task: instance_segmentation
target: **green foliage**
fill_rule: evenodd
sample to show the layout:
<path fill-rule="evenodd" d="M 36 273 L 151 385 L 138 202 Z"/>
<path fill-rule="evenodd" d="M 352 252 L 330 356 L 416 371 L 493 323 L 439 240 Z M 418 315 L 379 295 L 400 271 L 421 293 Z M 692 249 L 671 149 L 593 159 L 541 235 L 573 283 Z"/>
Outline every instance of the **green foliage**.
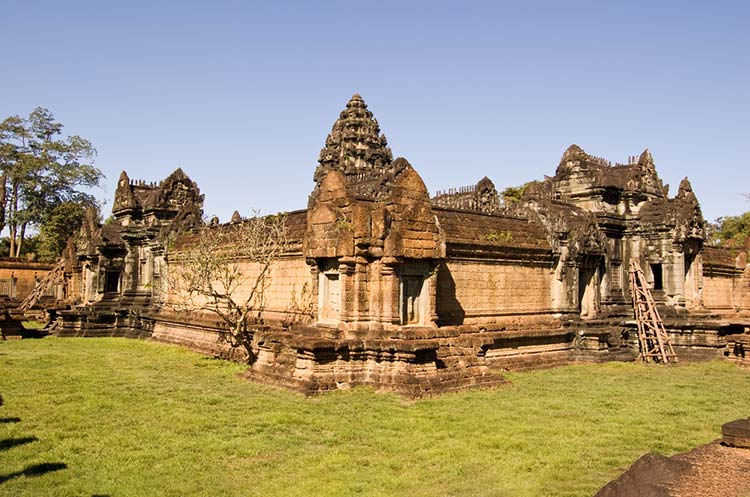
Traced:
<path fill-rule="evenodd" d="M 23 327 L 28 330 L 39 330 L 43 329 L 46 325 L 46 323 L 40 321 L 32 320 L 28 320 L 22 322 Z"/>
<path fill-rule="evenodd" d="M 21 419 L 17 423 L 0 423 L 0 439 L 34 437 L 38 440 L 2 451 L 2 474 L 11 474 L 38 463 L 63 463 L 67 468 L 37 476 L 12 478 L 0 485 L 0 496 L 108 495 L 121 497 L 148 496 L 335 496 L 370 495 L 422 497 L 442 496 L 589 497 L 648 450 L 672 456 L 718 438 L 722 423 L 746 416 L 750 398 L 750 372 L 725 362 L 695 363 L 664 367 L 634 363 L 583 365 L 507 375 L 512 383 L 495 389 L 449 394 L 416 402 L 359 388 L 307 398 L 292 392 L 249 383 L 238 376 L 244 366 L 213 359 L 176 347 L 151 342 L 109 338 L 47 339 L 0 342 L 3 365 L 0 388 L 4 400 L 0 417 Z"/>
<path fill-rule="evenodd" d="M 710 227 L 710 237 L 715 243 L 724 244 L 736 247 L 744 247 L 750 238 L 750 211 L 738 216 L 728 216 L 718 218 Z"/>
<path fill-rule="evenodd" d="M 508 187 L 501 192 L 502 197 L 506 203 L 514 203 L 520 201 L 529 183 L 526 183 L 522 185 L 517 187 Z"/>
<path fill-rule="evenodd" d="M 493 229 L 484 235 L 486 240 L 492 242 L 509 242 L 513 240 L 512 232 L 504 230 L 497 231 Z"/>
<path fill-rule="evenodd" d="M 55 208 L 65 203 L 91 204 L 95 198 L 81 189 L 98 186 L 103 176 L 101 172 L 92 165 L 96 152 L 89 141 L 75 135 L 64 138 L 60 137 L 63 125 L 57 122 L 50 111 L 41 107 L 36 109 L 26 118 L 11 116 L 0 122 L 0 230 L 9 227 L 11 255 L 19 255 L 28 227 L 41 227 Z"/>
<path fill-rule="evenodd" d="M 38 236 L 32 236 L 27 238 L 26 238 L 17 257 L 24 259 L 37 259 Z M 0 238 L 0 254 L 6 257 L 10 249 L 10 240 L 7 236 Z"/>
<path fill-rule="evenodd" d="M 36 238 L 38 243 L 36 250 L 38 257 L 45 259 L 58 259 L 61 255 L 66 246 L 67 242 L 70 237 L 75 237 L 79 232 L 83 222 L 87 206 L 81 203 L 73 202 L 64 202 L 52 209 L 47 215 L 39 230 L 39 234 Z"/>
<path fill-rule="evenodd" d="M 346 231 L 351 229 L 351 224 L 343 217 L 340 218 L 336 220 L 336 229 L 339 231 Z"/>

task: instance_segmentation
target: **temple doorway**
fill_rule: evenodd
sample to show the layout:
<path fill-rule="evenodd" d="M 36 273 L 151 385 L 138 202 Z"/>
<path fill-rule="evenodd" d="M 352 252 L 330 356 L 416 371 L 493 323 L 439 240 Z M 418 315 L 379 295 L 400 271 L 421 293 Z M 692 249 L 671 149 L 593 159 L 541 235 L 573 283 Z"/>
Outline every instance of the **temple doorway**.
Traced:
<path fill-rule="evenodd" d="M 401 281 L 401 324 L 418 324 L 422 323 L 423 313 L 422 306 L 422 291 L 424 278 L 420 276 L 402 276 Z"/>
<path fill-rule="evenodd" d="M 104 293 L 119 293 L 120 271 L 110 271 L 105 272 Z"/>
<path fill-rule="evenodd" d="M 341 300 L 341 294 L 339 273 L 336 272 L 320 273 L 319 288 L 320 302 L 319 321 L 332 322 L 338 322 L 340 318 Z"/>
<path fill-rule="evenodd" d="M 594 318 L 598 314 L 599 300 L 599 261 L 597 260 L 592 263 L 583 265 L 579 267 L 578 280 L 578 308 L 581 318 L 586 319 Z"/>

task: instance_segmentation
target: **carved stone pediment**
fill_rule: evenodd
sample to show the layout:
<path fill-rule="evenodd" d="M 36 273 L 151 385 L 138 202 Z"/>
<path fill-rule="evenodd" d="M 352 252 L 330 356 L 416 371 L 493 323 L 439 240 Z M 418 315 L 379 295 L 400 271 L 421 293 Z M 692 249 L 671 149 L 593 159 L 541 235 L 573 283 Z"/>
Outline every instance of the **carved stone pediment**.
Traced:
<path fill-rule="evenodd" d="M 598 225 L 597 218 L 593 215 L 589 215 L 585 222 L 571 231 L 569 235 L 569 244 L 571 257 L 574 258 L 584 255 L 604 255 L 608 247 L 607 238 Z"/>

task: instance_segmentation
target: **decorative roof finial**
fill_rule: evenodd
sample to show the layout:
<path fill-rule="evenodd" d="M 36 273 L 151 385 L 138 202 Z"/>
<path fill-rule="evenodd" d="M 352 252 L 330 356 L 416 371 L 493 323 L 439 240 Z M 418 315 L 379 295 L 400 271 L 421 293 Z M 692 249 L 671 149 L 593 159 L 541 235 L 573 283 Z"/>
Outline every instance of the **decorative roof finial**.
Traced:
<path fill-rule="evenodd" d="M 653 158 L 651 154 L 647 148 L 642 152 L 642 153 L 638 159 L 638 164 L 644 166 L 654 166 L 654 163 Z"/>
<path fill-rule="evenodd" d="M 359 176 L 382 172 L 392 163 L 393 157 L 385 137 L 380 131 L 378 123 L 359 94 L 355 93 L 348 102 L 333 126 L 331 132 L 326 139 L 325 146 L 321 151 L 318 160 L 319 164 L 314 175 L 314 180 L 319 183 L 327 172 L 334 170 L 341 171 L 349 179 Z"/>
<path fill-rule="evenodd" d="M 367 107 L 364 101 L 359 93 L 355 93 L 350 99 L 346 105 L 346 108 L 367 108 Z"/>
<path fill-rule="evenodd" d="M 576 144 L 572 144 L 567 148 L 562 157 L 561 162 L 569 160 L 580 157 L 585 154 L 584 150 Z"/>
<path fill-rule="evenodd" d="M 693 188 L 687 176 L 680 182 L 678 190 L 677 198 L 684 198 L 688 196 L 694 196 Z"/>

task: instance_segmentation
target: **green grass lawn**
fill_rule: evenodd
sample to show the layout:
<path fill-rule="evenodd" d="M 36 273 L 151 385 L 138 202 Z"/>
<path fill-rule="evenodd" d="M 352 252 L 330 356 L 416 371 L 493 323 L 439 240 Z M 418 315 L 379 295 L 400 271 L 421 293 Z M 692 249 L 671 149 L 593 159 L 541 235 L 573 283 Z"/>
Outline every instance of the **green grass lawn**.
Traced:
<path fill-rule="evenodd" d="M 173 346 L 122 339 L 49 339 L 0 342 L 0 395 L 0 496 L 232 496 L 318 496 L 385 495 L 422 496 L 589 496 L 642 454 L 651 451 L 672 455 L 719 437 L 721 423 L 750 415 L 750 371 L 720 362 L 661 367 L 638 364 L 586 365 L 507 375 L 513 384 L 495 389 L 455 394 L 415 402 L 361 388 L 309 398 L 284 390 L 256 385 L 236 377 L 242 366 L 207 358 Z"/>

